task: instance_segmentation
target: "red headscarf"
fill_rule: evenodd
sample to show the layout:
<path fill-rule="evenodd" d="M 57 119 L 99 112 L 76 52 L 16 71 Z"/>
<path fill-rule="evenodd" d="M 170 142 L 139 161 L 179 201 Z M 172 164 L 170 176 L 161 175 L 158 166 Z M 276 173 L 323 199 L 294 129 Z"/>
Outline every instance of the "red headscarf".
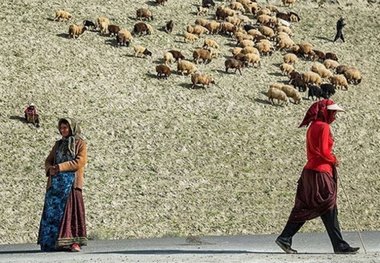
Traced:
<path fill-rule="evenodd" d="M 336 111 L 334 110 L 328 110 L 326 106 L 331 105 L 335 103 L 330 99 L 323 99 L 312 104 L 306 113 L 306 114 L 302 122 L 299 126 L 299 128 L 300 128 L 304 126 L 308 126 L 311 122 L 316 120 L 320 120 L 329 124 L 335 120 L 335 115 Z"/>

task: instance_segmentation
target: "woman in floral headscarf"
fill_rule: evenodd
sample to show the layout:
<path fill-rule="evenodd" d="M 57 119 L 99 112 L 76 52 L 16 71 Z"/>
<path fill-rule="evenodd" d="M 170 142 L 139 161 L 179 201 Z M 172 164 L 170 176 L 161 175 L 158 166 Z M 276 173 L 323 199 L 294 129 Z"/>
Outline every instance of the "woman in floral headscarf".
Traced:
<path fill-rule="evenodd" d="M 84 177 L 84 168 L 87 162 L 87 149 L 86 144 L 81 135 L 81 131 L 79 125 L 72 119 L 64 118 L 59 120 L 58 125 L 58 130 L 63 137 L 56 142 L 46 160 L 45 165 L 46 175 L 48 178 L 44 207 L 40 224 L 38 243 L 43 251 L 69 250 L 75 252 L 80 251 L 80 247 L 86 244 L 87 240 L 86 236 L 85 213 L 82 192 Z"/>
<path fill-rule="evenodd" d="M 291 248 L 292 242 L 292 238 L 307 220 L 313 219 L 317 217 L 321 217 L 333 246 L 334 253 L 356 253 L 360 248 L 348 246 L 350 245 L 343 240 L 341 233 L 337 216 L 338 214 L 336 201 L 337 197 L 337 173 L 336 168 L 338 161 L 332 150 L 334 141 L 330 129 L 330 125 L 335 119 L 336 113 L 344 110 L 329 99 L 324 99 L 311 105 L 299 127 L 309 126 L 306 135 L 307 163 L 305 165 L 298 183 L 297 191 L 294 205 L 286 225 L 280 236 L 276 239 L 276 243 L 287 253 L 297 253 L 297 251 Z"/>

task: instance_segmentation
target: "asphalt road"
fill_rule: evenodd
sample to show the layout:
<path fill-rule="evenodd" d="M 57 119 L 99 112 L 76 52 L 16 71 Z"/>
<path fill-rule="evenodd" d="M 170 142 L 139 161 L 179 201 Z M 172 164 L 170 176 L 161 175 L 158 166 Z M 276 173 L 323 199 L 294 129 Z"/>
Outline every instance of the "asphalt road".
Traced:
<path fill-rule="evenodd" d="M 349 263 L 356 262 L 375 263 L 380 262 L 380 232 L 361 232 L 364 243 L 365 251 L 356 232 L 342 233 L 345 240 L 352 246 L 361 246 L 360 253 L 353 255 L 334 255 L 331 244 L 326 233 L 299 233 L 294 237 L 293 246 L 300 253 L 293 255 L 286 255 L 274 242 L 276 235 L 223 236 L 217 236 L 178 238 L 134 239 L 126 240 L 101 240 L 89 241 L 87 246 L 82 248 L 81 252 L 77 253 L 69 252 L 59 252 L 47 253 L 41 252 L 36 244 L 26 244 L 0 245 L 0 262 L 141 262 L 218 262 L 256 262 L 270 263 L 285 262 L 298 262 L 302 263 L 329 262 Z"/>

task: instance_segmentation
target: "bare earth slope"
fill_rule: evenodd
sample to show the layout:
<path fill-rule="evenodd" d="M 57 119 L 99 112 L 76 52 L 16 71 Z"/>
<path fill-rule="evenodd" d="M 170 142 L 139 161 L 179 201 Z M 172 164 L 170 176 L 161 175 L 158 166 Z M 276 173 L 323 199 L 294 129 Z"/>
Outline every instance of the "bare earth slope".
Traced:
<path fill-rule="evenodd" d="M 174 74 L 167 80 L 155 79 L 155 66 L 161 61 L 163 52 L 172 48 L 181 49 L 189 59 L 194 48 L 202 45 L 204 37 L 193 44 L 182 42 L 186 24 L 194 24 L 197 0 L 168 1 L 165 7 L 156 5 L 151 1 L 92 1 L 88 3 L 69 0 L 59 2 L 34 0 L 1 1 L 0 28 L 0 75 L 1 137 L 0 180 L 0 243 L 35 242 L 43 203 L 46 179 L 43 170 L 43 163 L 55 140 L 59 138 L 56 127 L 59 117 L 70 116 L 80 120 L 88 142 L 89 161 L 86 173 L 85 199 L 89 236 L 93 238 L 112 238 L 269 233 L 279 232 L 285 223 L 293 202 L 297 179 L 305 162 L 304 145 L 305 129 L 296 128 L 312 101 L 305 99 L 299 105 L 271 106 L 263 93 L 271 82 L 287 80 L 280 73 L 278 66 L 283 60 L 279 50 L 269 57 L 262 57 L 262 67 L 243 69 L 243 75 L 224 73 L 224 60 L 234 42 L 226 36 L 213 36 L 221 45 L 222 56 L 207 65 L 198 65 L 199 69 L 214 76 L 218 85 L 207 89 L 190 89 L 190 77 Z M 355 230 L 355 217 L 361 230 L 375 230 L 380 228 L 380 215 L 379 122 L 379 89 L 378 80 L 380 28 L 378 4 L 369 5 L 366 1 L 346 0 L 337 5 L 327 4 L 320 8 L 312 1 L 299 1 L 292 9 L 300 14 L 302 21 L 294 25 L 295 42 L 310 41 L 318 49 L 336 53 L 341 63 L 356 66 L 363 74 L 363 82 L 344 91 L 339 90 L 333 98 L 348 111 L 332 125 L 336 143 L 335 152 L 341 159 L 339 171 L 346 194 L 339 192 L 340 221 L 344 230 Z M 135 21 L 135 10 L 141 6 L 150 7 L 156 18 L 151 23 L 155 30 L 151 36 L 135 38 L 132 45 L 141 44 L 153 52 L 153 59 L 134 58 L 132 47 L 115 48 L 113 38 L 101 36 L 96 32 L 86 32 L 77 40 L 67 39 L 68 25 L 105 15 L 114 23 L 131 30 Z M 30 100 L 37 104 L 42 118 L 42 127 L 37 129 L 19 120 L 24 107 Z M 331 43 L 335 33 L 335 22 L 342 15 L 347 18 L 346 43 Z M 64 9 L 75 15 L 71 22 L 53 22 L 54 11 Z M 158 30 L 169 18 L 175 21 L 174 33 L 170 35 Z M 304 226 L 303 231 L 321 231 L 322 223 L 316 220 Z M 295 67 L 302 72 L 311 66 L 311 61 L 302 61 Z"/>

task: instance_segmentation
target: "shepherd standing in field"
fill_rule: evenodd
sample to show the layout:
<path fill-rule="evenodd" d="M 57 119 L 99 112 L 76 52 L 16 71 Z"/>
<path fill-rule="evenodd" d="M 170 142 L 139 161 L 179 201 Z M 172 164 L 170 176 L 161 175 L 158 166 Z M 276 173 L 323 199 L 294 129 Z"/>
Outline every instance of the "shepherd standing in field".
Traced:
<path fill-rule="evenodd" d="M 81 131 L 79 126 L 74 120 L 67 118 L 59 119 L 58 126 L 58 130 L 63 137 L 55 143 L 45 162 L 45 169 L 48 180 L 44 206 L 40 226 L 38 240 L 42 251 L 52 251 L 63 250 L 75 252 L 79 252 L 81 247 L 87 243 L 84 204 L 82 194 L 82 190 L 84 178 L 84 168 L 87 162 L 87 149 L 86 144 L 81 135 Z"/>
<path fill-rule="evenodd" d="M 292 247 L 292 237 L 296 234 L 306 221 L 317 217 L 321 217 L 332 244 L 335 253 L 340 254 L 351 254 L 355 253 L 360 249 L 357 247 L 351 247 L 347 242 L 343 240 L 338 221 L 337 198 L 337 172 L 336 167 L 340 163 L 332 151 L 334 141 L 330 129 L 330 125 L 335 119 L 336 113 L 344 110 L 329 99 L 324 99 L 311 105 L 299 127 L 309 126 L 306 135 L 307 162 L 301 174 L 298 184 L 295 202 L 287 223 L 281 234 L 276 240 L 276 244 L 287 253 L 298 253 Z"/>
<path fill-rule="evenodd" d="M 336 28 L 337 32 L 333 42 L 334 42 L 340 38 L 344 43 L 345 41 L 343 33 L 343 29 L 346 24 L 345 21 L 344 17 L 339 17 L 341 18 L 337 21 Z"/>

